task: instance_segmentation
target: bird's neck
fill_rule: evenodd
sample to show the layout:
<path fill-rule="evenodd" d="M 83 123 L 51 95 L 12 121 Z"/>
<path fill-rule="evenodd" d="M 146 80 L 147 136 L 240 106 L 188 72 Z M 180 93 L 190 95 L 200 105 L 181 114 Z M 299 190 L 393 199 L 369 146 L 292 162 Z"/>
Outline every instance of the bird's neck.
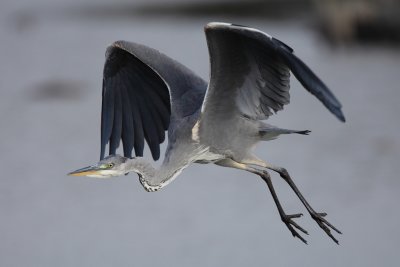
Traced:
<path fill-rule="evenodd" d="M 129 171 L 135 172 L 139 175 L 139 179 L 141 183 L 145 190 L 151 192 L 159 190 L 169 183 L 180 173 L 181 169 L 172 169 L 166 165 L 162 165 L 158 168 L 153 167 L 150 162 L 141 157 L 136 157 L 127 161 Z"/>

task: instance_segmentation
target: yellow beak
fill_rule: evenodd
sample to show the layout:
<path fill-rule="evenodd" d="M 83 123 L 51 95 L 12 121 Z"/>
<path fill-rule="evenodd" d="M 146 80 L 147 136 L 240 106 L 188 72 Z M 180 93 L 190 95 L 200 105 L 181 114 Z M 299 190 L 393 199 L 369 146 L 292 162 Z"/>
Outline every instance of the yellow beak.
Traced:
<path fill-rule="evenodd" d="M 89 167 L 82 168 L 69 173 L 67 174 L 70 176 L 83 176 L 94 175 L 98 175 L 99 173 L 102 169 L 100 169 L 96 166 L 87 166 Z"/>

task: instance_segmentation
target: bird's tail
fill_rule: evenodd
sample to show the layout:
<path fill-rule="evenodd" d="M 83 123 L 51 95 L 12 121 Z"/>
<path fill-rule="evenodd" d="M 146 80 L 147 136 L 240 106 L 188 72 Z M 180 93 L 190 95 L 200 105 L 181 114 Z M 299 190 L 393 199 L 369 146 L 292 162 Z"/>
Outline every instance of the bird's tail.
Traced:
<path fill-rule="evenodd" d="M 292 133 L 298 134 L 307 135 L 312 131 L 308 130 L 296 130 L 284 129 L 280 128 L 270 125 L 264 125 L 260 128 L 259 133 L 259 135 L 261 139 L 261 140 L 266 141 L 276 139 L 279 135 L 284 134 L 294 134 Z"/>

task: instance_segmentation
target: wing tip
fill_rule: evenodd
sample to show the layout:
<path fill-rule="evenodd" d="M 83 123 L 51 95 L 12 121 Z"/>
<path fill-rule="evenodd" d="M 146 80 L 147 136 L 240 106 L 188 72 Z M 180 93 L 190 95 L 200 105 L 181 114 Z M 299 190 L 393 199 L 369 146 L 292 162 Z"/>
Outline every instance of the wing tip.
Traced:
<path fill-rule="evenodd" d="M 346 119 L 341 109 L 339 109 L 335 114 L 335 115 L 341 122 L 345 123 L 346 121 Z"/>
<path fill-rule="evenodd" d="M 339 120 L 344 123 L 346 122 L 346 118 L 345 118 L 344 114 L 341 109 L 341 105 L 336 107 L 331 105 L 326 105 L 324 102 L 325 107 Z"/>

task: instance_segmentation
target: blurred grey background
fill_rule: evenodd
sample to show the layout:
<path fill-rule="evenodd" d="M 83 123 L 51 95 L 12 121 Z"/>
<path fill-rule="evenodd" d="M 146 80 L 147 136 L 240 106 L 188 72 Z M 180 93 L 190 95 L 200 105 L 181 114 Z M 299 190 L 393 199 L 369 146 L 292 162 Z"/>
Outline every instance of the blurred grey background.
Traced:
<path fill-rule="evenodd" d="M 0 152 L 0 266 L 398 266 L 400 179 L 399 100 L 400 94 L 399 1 L 334 1 L 288 0 L 283 1 L 125 0 L 112 1 L 100 0 L 1 0 L 0 5 Z M 293 79 L 291 94 L 292 104 L 271 119 L 271 123 L 283 127 L 312 130 L 311 136 L 285 136 L 275 141 L 261 144 L 257 150 L 259 156 L 270 162 L 287 168 L 304 194 L 317 210 L 328 212 L 328 219 L 342 231 L 339 247 L 333 243 L 307 215 L 297 221 L 309 231 L 308 246 L 294 239 L 281 221 L 267 188 L 261 179 L 248 173 L 207 165 L 193 165 L 182 173 L 174 183 L 157 193 L 145 193 L 134 174 L 109 180 L 69 177 L 65 173 L 97 161 L 99 157 L 101 89 L 105 48 L 115 40 L 123 39 L 142 43 L 158 49 L 185 64 L 207 80 L 209 71 L 208 54 L 202 26 L 210 21 L 232 22 L 258 28 L 286 42 L 329 86 L 343 103 L 347 124 L 340 123 Z M 288 213 L 306 212 L 288 186 L 274 173 L 273 178 L 280 197 Z"/>

